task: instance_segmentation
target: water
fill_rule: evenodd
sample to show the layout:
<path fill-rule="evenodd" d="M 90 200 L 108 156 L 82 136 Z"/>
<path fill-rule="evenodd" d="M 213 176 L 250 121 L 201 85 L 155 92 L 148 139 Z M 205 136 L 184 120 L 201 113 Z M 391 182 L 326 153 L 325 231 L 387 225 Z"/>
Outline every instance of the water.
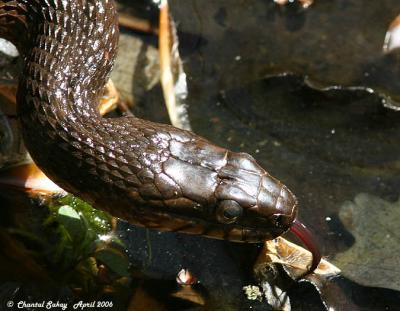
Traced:
<path fill-rule="evenodd" d="M 280 7 L 269 1 L 231 1 L 205 2 L 194 1 L 171 1 L 172 13 L 178 25 L 181 51 L 188 80 L 190 121 L 194 131 L 218 144 L 233 150 L 250 153 L 272 174 L 289 186 L 300 199 L 300 217 L 315 233 L 323 254 L 340 267 L 334 256 L 358 245 L 351 228 L 345 226 L 339 216 L 342 206 L 361 193 L 367 193 L 390 202 L 396 201 L 399 195 L 400 115 L 395 110 L 399 105 L 399 53 L 395 51 L 389 55 L 383 55 L 382 50 L 387 27 L 400 11 L 400 4 L 395 1 L 372 2 L 358 1 L 318 1 L 306 11 L 296 6 Z M 169 234 L 162 234 L 149 238 L 160 254 L 153 257 L 154 262 L 146 268 L 148 272 L 171 279 L 179 267 L 189 267 L 202 282 L 209 292 L 209 308 L 227 310 L 266 309 L 265 304 L 243 300 L 240 287 L 252 283 L 251 271 L 257 247 Z M 370 278 L 363 281 L 363 286 L 345 278 L 337 281 L 338 290 L 349 307 L 362 310 L 397 310 L 400 295 L 396 290 L 375 288 L 374 278 L 385 277 L 372 265 Z M 313 286 L 302 285 L 290 291 L 293 310 L 319 310 L 324 309 Z M 371 225 L 379 225 L 384 230 L 397 227 L 391 215 L 382 215 L 382 219 L 371 220 Z M 368 263 L 368 248 L 355 259 L 353 269 Z M 153 106 L 151 112 L 139 104 L 144 116 L 157 116 L 158 108 Z M 398 255 L 388 248 L 379 255 L 383 260 Z M 134 238 L 133 244 L 140 259 L 140 239 Z M 353 271 L 346 269 L 343 274 L 354 278 Z M 389 266 L 390 273 L 396 273 L 397 266 Z M 385 287 L 393 289 L 396 285 L 388 281 Z M 373 241 L 381 245 L 385 241 Z"/>

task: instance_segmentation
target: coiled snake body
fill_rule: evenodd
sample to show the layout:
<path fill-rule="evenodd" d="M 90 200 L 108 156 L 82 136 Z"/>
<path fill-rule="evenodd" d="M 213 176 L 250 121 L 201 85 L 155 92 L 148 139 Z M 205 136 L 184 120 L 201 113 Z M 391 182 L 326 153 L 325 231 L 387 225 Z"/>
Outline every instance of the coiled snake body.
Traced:
<path fill-rule="evenodd" d="M 0 0 L 0 35 L 11 41 L 16 45 L 24 59 L 24 68 L 20 78 L 17 99 L 17 109 L 26 146 L 36 164 L 54 181 L 64 189 L 79 196 L 92 204 L 134 224 L 162 230 L 178 231 L 244 242 L 258 242 L 279 236 L 290 228 L 297 214 L 297 202 L 295 197 L 284 185 L 261 168 L 250 155 L 237 153 L 216 146 L 195 134 L 166 125 L 154 123 L 134 117 L 102 118 L 98 111 L 98 101 L 113 65 L 119 35 L 115 8 L 113 0 Z"/>

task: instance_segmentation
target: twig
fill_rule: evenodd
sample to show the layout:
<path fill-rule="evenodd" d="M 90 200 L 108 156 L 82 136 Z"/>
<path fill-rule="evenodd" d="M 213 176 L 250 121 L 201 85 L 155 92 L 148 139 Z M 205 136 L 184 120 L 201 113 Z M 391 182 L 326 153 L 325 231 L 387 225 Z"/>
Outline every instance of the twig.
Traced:
<path fill-rule="evenodd" d="M 155 27 L 147 20 L 125 15 L 121 12 L 119 15 L 119 24 L 120 26 L 131 30 L 136 31 L 158 35 L 159 31 L 156 27 Z"/>

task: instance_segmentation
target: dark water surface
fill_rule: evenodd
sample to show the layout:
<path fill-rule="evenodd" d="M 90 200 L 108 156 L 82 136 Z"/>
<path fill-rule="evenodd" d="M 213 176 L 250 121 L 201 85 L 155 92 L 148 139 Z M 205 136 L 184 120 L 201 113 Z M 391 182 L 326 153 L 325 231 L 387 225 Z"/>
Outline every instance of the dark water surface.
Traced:
<path fill-rule="evenodd" d="M 328 258 L 351 247 L 357 242 L 339 219 L 339 211 L 344 202 L 351 200 L 359 193 L 367 193 L 393 202 L 399 197 L 400 113 L 384 106 L 399 107 L 400 86 L 398 78 L 400 73 L 400 53 L 382 55 L 382 47 L 387 27 L 400 11 L 400 3 L 396 1 L 318 1 L 306 11 L 297 6 L 279 7 L 270 1 L 170 1 L 172 14 L 178 26 L 181 53 L 188 78 L 189 94 L 188 101 L 191 123 L 195 132 L 224 147 L 252 154 L 272 175 L 277 177 L 291 188 L 300 200 L 300 217 L 315 233 L 323 254 Z M 177 235 L 150 233 L 153 252 L 151 264 L 146 267 L 148 273 L 169 278 L 182 267 L 189 267 L 209 291 L 209 310 L 265 310 L 266 304 L 247 302 L 241 293 L 241 287 L 254 282 L 251 278 L 251 269 L 258 247 Z M 399 291 L 364 287 L 348 280 L 342 280 L 337 282 L 349 303 L 362 310 L 400 310 Z M 292 310 L 323 310 L 322 305 L 315 290 L 310 286 L 304 284 L 291 290 Z M 143 258 L 145 247 L 137 244 L 144 232 L 133 230 L 137 233 L 126 235 L 132 245 L 133 258 Z M 138 113 L 148 117 L 156 115 L 158 110 L 153 106 L 153 110 Z M 393 256 L 398 254 L 382 254 L 382 258 Z"/>

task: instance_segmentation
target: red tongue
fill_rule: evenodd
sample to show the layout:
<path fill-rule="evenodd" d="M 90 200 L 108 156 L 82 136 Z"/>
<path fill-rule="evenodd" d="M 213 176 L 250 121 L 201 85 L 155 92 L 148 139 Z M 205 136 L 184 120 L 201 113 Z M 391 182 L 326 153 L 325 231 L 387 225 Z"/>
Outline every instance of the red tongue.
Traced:
<path fill-rule="evenodd" d="M 312 256 L 312 264 L 308 272 L 308 273 L 312 273 L 317 267 L 321 259 L 321 255 L 318 248 L 316 243 L 311 233 L 307 228 L 306 226 L 296 219 L 295 219 L 290 229 L 304 244 L 309 251 L 311 252 Z"/>

